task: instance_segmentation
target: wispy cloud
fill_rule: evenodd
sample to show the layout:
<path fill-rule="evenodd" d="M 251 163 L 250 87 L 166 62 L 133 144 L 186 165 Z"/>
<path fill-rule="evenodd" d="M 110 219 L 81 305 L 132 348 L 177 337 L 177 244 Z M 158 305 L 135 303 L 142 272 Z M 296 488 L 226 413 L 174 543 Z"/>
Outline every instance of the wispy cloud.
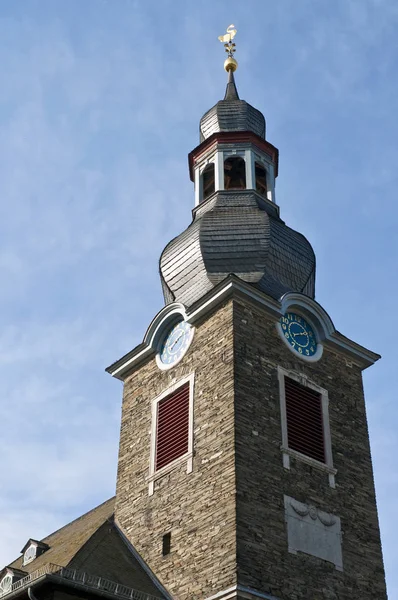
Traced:
<path fill-rule="evenodd" d="M 72 0 L 62 5 L 45 0 L 25 0 L 21 3 L 3 3 L 0 9 L 0 279 L 0 418 L 3 425 L 0 453 L 6 466 L 0 505 L 0 563 L 13 560 L 29 536 L 43 536 L 114 492 L 121 386 L 103 373 L 104 367 L 136 344 L 162 303 L 156 263 L 164 244 L 189 224 L 194 192 L 187 172 L 186 155 L 198 142 L 198 122 L 201 114 L 222 97 L 225 78 L 222 72 L 223 50 L 216 38 L 232 20 L 238 27 L 239 94 L 266 113 L 270 141 L 282 149 L 277 196 L 283 219 L 310 237 L 318 256 L 318 297 L 343 332 L 384 353 L 386 359 L 366 377 L 372 448 L 391 594 L 396 590 L 393 503 L 398 483 L 390 473 L 397 444 L 394 430 L 398 417 L 391 381 L 396 345 L 386 315 L 395 314 L 397 243 L 396 174 L 398 126 L 394 114 L 398 95 L 396 35 L 398 8 L 395 0 L 339 0 L 335 3 L 306 0 L 272 3 L 255 0 L 248 6 L 235 1 L 189 3 L 167 0 L 155 5 L 141 1 Z"/>

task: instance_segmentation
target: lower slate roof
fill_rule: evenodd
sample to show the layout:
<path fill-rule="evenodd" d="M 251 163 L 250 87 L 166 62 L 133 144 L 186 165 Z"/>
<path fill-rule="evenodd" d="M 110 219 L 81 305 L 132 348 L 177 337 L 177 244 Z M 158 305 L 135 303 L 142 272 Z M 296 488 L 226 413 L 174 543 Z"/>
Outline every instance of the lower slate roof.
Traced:
<path fill-rule="evenodd" d="M 88 512 L 41 540 L 49 546 L 48 550 L 31 562 L 23 566 L 23 555 L 7 566 L 12 568 L 16 568 L 28 573 L 32 572 L 47 563 L 54 563 L 61 566 L 67 566 L 79 550 L 99 528 L 105 521 L 113 519 L 114 506 L 115 499 L 114 497 Z"/>
<path fill-rule="evenodd" d="M 114 509 L 115 499 L 114 497 L 41 540 L 50 548 L 27 565 L 23 565 L 23 555 L 7 566 L 25 573 L 28 578 L 27 583 L 41 580 L 43 576 L 50 581 L 55 579 L 66 586 L 73 575 L 75 583 L 82 576 L 82 583 L 101 579 L 108 590 L 113 586 L 116 591 L 125 588 L 138 592 L 130 598 L 140 598 L 140 592 L 155 598 L 166 598 L 165 593 L 155 577 L 125 536 L 114 520 Z M 16 584 L 13 591 L 26 588 Z"/>

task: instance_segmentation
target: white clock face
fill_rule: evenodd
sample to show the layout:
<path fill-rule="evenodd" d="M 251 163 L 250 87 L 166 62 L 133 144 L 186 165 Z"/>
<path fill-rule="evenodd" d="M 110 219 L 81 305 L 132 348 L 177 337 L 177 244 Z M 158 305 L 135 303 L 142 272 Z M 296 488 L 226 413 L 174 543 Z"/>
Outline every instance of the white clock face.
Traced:
<path fill-rule="evenodd" d="M 180 321 L 169 330 L 164 339 L 160 350 L 159 357 L 160 363 L 165 367 L 170 367 L 177 363 L 183 356 L 187 350 L 192 340 L 193 334 L 193 329 L 186 321 Z"/>

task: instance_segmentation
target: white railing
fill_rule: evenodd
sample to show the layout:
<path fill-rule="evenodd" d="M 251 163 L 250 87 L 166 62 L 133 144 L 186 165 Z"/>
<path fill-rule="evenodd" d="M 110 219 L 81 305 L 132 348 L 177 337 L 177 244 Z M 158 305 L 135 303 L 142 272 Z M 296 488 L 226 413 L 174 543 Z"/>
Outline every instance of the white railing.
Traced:
<path fill-rule="evenodd" d="M 88 588 L 101 590 L 118 597 L 133 600 L 160 600 L 160 598 L 134 589 L 109 580 L 73 569 L 49 563 L 12 584 L 9 589 L 0 592 L 0 596 L 4 597 L 13 592 L 26 587 L 36 580 L 48 574 L 67 580 L 71 580 L 79 584 Z"/>

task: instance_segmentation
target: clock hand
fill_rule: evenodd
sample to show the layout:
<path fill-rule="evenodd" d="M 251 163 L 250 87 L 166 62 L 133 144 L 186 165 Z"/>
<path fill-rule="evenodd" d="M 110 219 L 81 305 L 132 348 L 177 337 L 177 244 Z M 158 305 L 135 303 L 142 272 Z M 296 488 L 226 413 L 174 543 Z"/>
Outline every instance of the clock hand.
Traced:
<path fill-rule="evenodd" d="M 183 331 L 176 339 L 173 343 L 170 348 L 171 351 L 174 347 L 184 334 Z"/>
<path fill-rule="evenodd" d="M 308 338 L 308 333 L 304 330 L 303 332 L 299 332 L 295 333 L 293 331 L 292 335 L 295 336 L 302 335 L 306 335 Z"/>

